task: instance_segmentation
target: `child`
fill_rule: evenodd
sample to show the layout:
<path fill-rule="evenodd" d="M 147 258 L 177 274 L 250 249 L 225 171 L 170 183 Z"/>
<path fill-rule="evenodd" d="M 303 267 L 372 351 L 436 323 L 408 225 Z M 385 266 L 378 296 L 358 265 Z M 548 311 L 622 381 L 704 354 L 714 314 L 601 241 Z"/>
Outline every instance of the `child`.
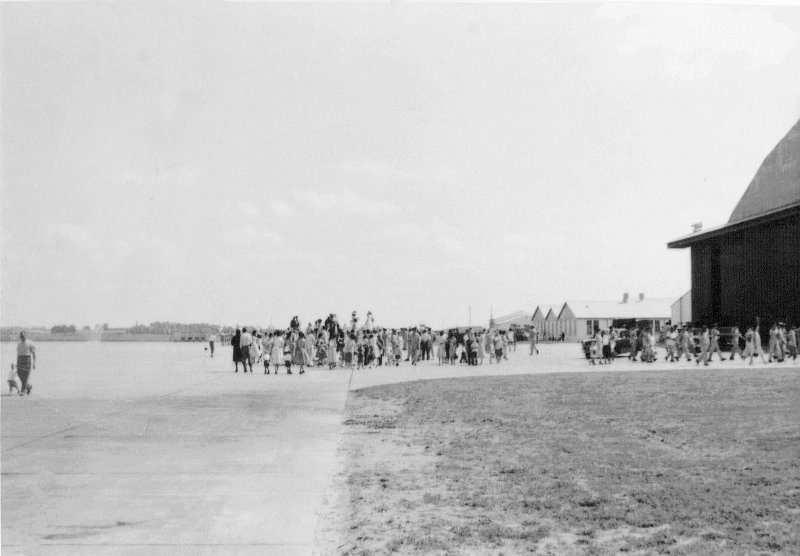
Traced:
<path fill-rule="evenodd" d="M 15 364 L 11 362 L 11 370 L 8 376 L 9 395 L 15 390 L 21 394 L 17 381 L 17 374 Z"/>
<path fill-rule="evenodd" d="M 328 342 L 321 336 L 317 341 L 316 361 L 316 365 L 320 367 L 324 366 L 326 364 L 328 351 Z"/>
<path fill-rule="evenodd" d="M 455 365 L 457 356 L 457 341 L 455 335 L 451 335 L 448 341 L 448 345 L 449 347 L 448 352 L 450 360 L 450 365 Z"/>

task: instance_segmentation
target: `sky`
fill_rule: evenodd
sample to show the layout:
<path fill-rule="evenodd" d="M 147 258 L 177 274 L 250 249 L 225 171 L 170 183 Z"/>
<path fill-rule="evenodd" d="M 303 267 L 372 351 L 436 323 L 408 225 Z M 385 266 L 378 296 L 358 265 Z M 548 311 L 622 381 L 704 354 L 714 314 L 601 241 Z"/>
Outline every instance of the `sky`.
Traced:
<path fill-rule="evenodd" d="M 764 158 L 800 117 L 800 6 L 657 4 L 166 3 L 86 3 L 0 3 L 0 179 L 0 319 L 3 325 L 129 325 L 159 320 L 284 326 L 294 314 L 304 321 L 371 310 L 383 326 L 480 324 L 495 316 L 575 299 L 616 300 L 625 292 L 675 300 L 690 288 L 689 250 L 668 250 L 665 243 L 690 233 L 695 221 L 709 227 L 725 223 Z"/>

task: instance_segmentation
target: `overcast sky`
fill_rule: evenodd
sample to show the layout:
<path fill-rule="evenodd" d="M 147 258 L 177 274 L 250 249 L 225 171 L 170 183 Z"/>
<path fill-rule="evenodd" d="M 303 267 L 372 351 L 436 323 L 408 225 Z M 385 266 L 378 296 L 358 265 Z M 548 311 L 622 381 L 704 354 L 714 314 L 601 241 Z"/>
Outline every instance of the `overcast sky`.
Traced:
<path fill-rule="evenodd" d="M 2 324 L 122 325 L 163 320 L 286 325 L 294 313 L 304 320 L 371 309 L 380 325 L 457 324 L 486 322 L 487 317 L 571 299 L 614 300 L 626 293 L 676 298 L 690 288 L 689 252 L 668 250 L 665 243 L 691 232 L 691 223 L 724 224 L 764 158 L 800 117 L 800 9 L 795 7 L 587 4 L 489 4 L 97 3 L 66 4 L 2 3 L 2 277 Z"/>

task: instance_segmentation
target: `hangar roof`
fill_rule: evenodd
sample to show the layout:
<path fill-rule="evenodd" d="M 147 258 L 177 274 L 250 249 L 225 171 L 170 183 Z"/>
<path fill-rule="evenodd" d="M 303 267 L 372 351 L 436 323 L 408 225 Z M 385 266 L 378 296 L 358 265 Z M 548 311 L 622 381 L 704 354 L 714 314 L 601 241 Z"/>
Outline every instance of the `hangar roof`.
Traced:
<path fill-rule="evenodd" d="M 764 160 L 733 212 L 727 224 L 708 229 L 685 236 L 668 243 L 669 248 L 682 248 L 690 246 L 694 243 L 763 222 L 782 218 L 800 211 L 800 119 L 791 129 Z"/>
<path fill-rule="evenodd" d="M 739 222 L 784 208 L 794 204 L 800 204 L 800 119 L 765 159 L 734 210 L 728 222 L 730 224 Z"/>

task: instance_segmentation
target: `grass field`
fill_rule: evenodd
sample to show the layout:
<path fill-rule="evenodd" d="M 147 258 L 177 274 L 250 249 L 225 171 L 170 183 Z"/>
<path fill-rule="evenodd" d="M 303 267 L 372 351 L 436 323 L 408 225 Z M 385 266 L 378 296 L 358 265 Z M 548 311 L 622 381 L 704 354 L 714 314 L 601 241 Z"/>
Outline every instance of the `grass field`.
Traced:
<path fill-rule="evenodd" d="M 420 554 L 629 553 L 713 554 L 718 553 L 800 553 L 800 368 L 752 370 L 558 374 L 423 381 L 368 388 L 350 394 L 346 432 L 340 454 L 345 471 L 334 480 L 339 499 L 331 503 L 326 528 L 332 552 L 346 554 L 416 553 Z"/>

